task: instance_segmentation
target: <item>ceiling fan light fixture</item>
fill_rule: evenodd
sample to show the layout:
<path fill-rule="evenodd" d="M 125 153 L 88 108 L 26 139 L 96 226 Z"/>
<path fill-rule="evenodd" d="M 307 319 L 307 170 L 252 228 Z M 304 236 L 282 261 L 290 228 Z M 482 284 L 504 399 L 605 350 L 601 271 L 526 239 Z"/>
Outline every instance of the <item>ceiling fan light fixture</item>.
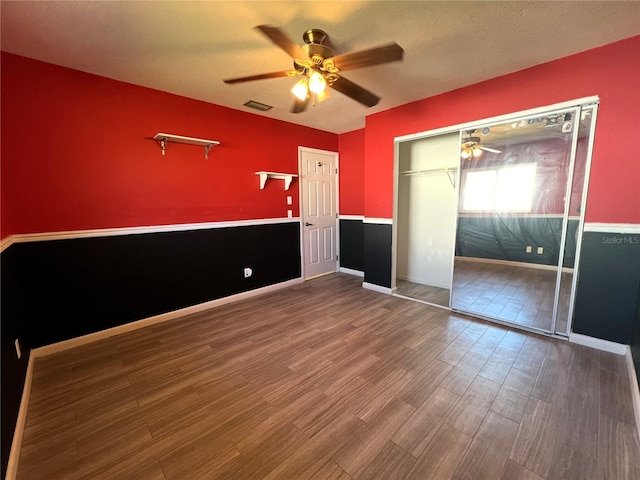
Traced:
<path fill-rule="evenodd" d="M 324 91 L 319 93 L 315 95 L 315 98 L 318 103 L 322 102 L 330 98 L 331 97 L 330 90 L 331 89 L 325 89 Z"/>
<path fill-rule="evenodd" d="M 290 91 L 299 99 L 303 102 L 307 97 L 309 88 L 308 81 L 307 77 L 304 77 L 298 81 Z"/>
<path fill-rule="evenodd" d="M 318 94 L 324 92 L 327 83 L 322 74 L 317 71 L 313 71 L 309 77 L 308 86 L 309 90 L 313 93 Z"/>

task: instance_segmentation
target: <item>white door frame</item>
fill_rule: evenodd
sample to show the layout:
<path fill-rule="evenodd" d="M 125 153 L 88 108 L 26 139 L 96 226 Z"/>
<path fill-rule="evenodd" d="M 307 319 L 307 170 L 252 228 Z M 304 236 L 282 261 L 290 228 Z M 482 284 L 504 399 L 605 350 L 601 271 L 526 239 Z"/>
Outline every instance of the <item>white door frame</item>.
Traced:
<path fill-rule="evenodd" d="M 340 240 L 339 217 L 339 154 L 338 152 L 302 146 L 298 146 L 298 165 L 299 193 L 300 227 L 300 231 L 301 275 L 303 280 L 306 280 L 305 270 L 306 246 L 304 240 L 304 205 L 303 203 L 306 192 L 303 192 L 303 181 L 302 156 L 303 152 L 335 155 L 335 203 L 336 207 L 335 232 L 336 232 L 335 239 L 335 251 L 338 258 L 336 266 L 336 271 L 340 271 Z"/>

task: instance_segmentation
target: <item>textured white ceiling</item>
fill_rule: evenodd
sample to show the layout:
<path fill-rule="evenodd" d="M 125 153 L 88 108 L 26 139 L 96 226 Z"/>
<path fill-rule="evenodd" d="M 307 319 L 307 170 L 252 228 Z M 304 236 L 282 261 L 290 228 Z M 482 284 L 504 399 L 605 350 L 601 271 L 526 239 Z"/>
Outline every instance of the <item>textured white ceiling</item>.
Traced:
<path fill-rule="evenodd" d="M 1 48 L 5 51 L 99 75 L 327 131 L 341 133 L 364 127 L 364 120 L 367 115 L 632 36 L 640 34 L 640 2 L 506 1 L 393 1 L 292 1 L 280 2 L 258 1 L 55 1 L 1 1 Z M 337 55 L 395 41 L 405 49 L 404 61 L 346 72 L 344 76 L 383 98 L 378 105 L 369 109 L 334 90 L 331 99 L 300 114 L 289 113 L 294 99 L 289 91 L 296 79 L 280 78 L 233 85 L 223 84 L 225 78 L 291 69 L 291 59 L 252 27 L 262 24 L 277 26 L 302 45 L 302 33 L 311 27 L 326 30 Z M 243 106 L 248 99 L 272 105 L 273 109 L 263 114 Z"/>

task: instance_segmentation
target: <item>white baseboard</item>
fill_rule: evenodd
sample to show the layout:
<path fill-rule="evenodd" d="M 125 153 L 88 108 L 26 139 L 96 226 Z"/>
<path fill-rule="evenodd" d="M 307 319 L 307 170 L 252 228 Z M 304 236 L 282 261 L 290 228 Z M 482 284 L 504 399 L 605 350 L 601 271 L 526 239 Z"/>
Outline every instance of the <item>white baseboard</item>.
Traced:
<path fill-rule="evenodd" d="M 360 277 L 364 277 L 364 273 L 363 271 L 355 270 L 343 267 L 340 267 L 339 271 L 342 273 L 348 274 Z"/>
<path fill-rule="evenodd" d="M 581 345 L 590 347 L 620 355 L 625 355 L 629 346 L 622 344 L 575 333 L 569 333 L 569 341 Z"/>
<path fill-rule="evenodd" d="M 381 293 L 383 293 L 391 295 L 392 293 L 392 289 L 387 287 L 380 286 L 375 284 L 364 282 L 363 281 L 362 287 L 366 289 L 372 290 Z"/>
<path fill-rule="evenodd" d="M 626 356 L 627 364 L 627 368 L 629 376 L 632 397 L 632 401 L 633 405 L 637 429 L 639 438 L 640 438 L 640 389 L 638 383 L 638 379 L 630 348 L 627 348 Z"/>
<path fill-rule="evenodd" d="M 455 256 L 456 260 L 479 263 L 486 263 L 509 266 L 542 270 L 557 271 L 558 267 L 557 265 L 551 265 L 521 262 L 497 259 L 474 257 L 467 257 Z M 574 268 L 563 267 L 562 269 L 563 273 L 574 273 Z"/>
<path fill-rule="evenodd" d="M 45 356 L 70 349 L 96 341 L 125 333 L 188 315 L 201 312 L 216 307 L 288 287 L 303 282 L 302 278 L 295 279 L 218 299 L 162 314 L 93 333 L 37 348 L 32 351 L 32 356 L 39 357 Z"/>
<path fill-rule="evenodd" d="M 34 355 L 31 351 L 28 363 L 18 415 L 14 432 L 6 471 L 5 480 L 14 480 L 16 477 L 22 441 L 26 420 L 32 382 L 34 363 Z"/>

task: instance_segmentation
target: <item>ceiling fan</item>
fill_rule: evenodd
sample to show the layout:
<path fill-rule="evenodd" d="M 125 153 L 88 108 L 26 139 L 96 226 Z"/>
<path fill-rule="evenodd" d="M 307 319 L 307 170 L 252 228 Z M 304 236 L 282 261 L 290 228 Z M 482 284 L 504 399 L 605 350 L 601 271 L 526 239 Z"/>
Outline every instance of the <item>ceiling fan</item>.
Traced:
<path fill-rule="evenodd" d="M 329 96 L 326 87 L 330 87 L 368 107 L 375 106 L 381 98 L 343 77 L 339 72 L 402 60 L 404 53 L 403 49 L 394 42 L 369 49 L 335 56 L 328 42 L 328 36 L 324 31 L 317 29 L 307 30 L 303 35 L 304 46 L 300 46 L 293 41 L 279 28 L 267 25 L 260 25 L 254 28 L 261 32 L 270 40 L 293 58 L 293 70 L 280 71 L 224 80 L 225 83 L 230 84 L 280 77 L 301 77 L 291 91 L 297 97 L 291 112 L 296 113 L 304 112 L 310 102 L 322 101 Z"/>
<path fill-rule="evenodd" d="M 462 138 L 461 151 L 461 157 L 464 159 L 468 159 L 474 157 L 476 158 L 482 155 L 483 151 L 487 151 L 493 153 L 502 153 L 501 151 L 486 146 L 481 144 L 481 138 L 472 136 L 475 130 L 470 130 L 466 132 L 467 136 Z"/>

